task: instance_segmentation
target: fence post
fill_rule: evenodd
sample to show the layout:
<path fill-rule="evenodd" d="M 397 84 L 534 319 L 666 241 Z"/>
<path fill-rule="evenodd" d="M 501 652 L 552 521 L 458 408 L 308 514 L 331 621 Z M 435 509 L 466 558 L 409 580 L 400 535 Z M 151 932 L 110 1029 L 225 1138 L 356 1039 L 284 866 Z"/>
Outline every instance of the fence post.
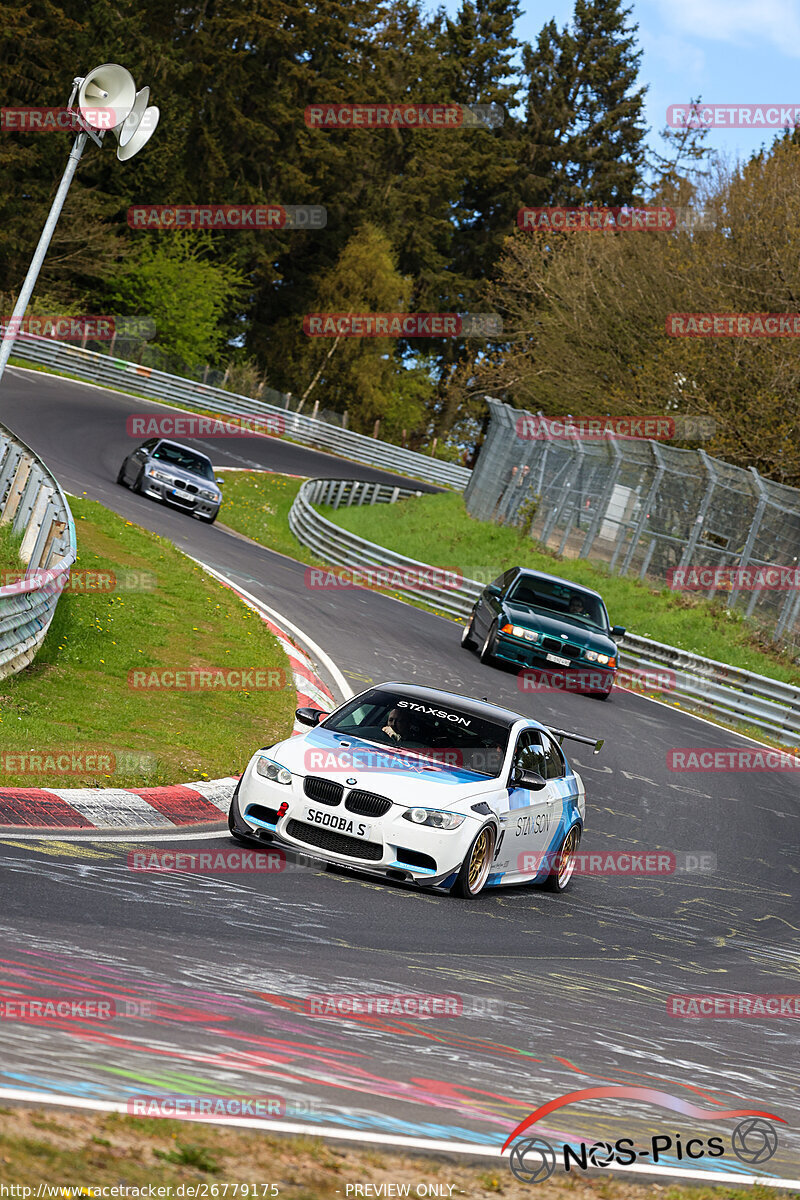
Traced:
<path fill-rule="evenodd" d="M 660 448 L 656 442 L 650 440 L 649 445 L 657 466 L 653 479 L 646 498 L 642 505 L 633 536 L 621 568 L 619 572 L 620 576 L 625 576 L 631 564 L 634 553 L 642 534 L 650 512 L 651 507 L 659 488 L 666 469 L 666 465 Z M 612 573 L 615 564 L 616 556 L 616 551 L 611 564 Z M 623 545 L 621 539 L 617 547 L 619 548 Z"/>
<path fill-rule="evenodd" d="M 710 506 L 718 476 L 717 472 L 706 452 L 699 448 L 697 452 L 701 458 L 707 473 L 708 479 L 706 490 L 700 503 L 692 531 L 686 544 L 678 566 L 682 568 L 688 565 L 695 550 L 698 541 Z"/>
<path fill-rule="evenodd" d="M 583 544 L 579 552 L 579 557 L 587 557 L 596 538 L 600 525 L 609 503 L 618 477 L 620 473 L 623 461 L 622 455 L 616 443 L 616 439 L 612 438 L 610 442 L 615 458 L 607 483 L 597 504 L 595 513 Z"/>
<path fill-rule="evenodd" d="M 756 468 L 751 466 L 749 469 L 759 497 L 756 509 L 739 562 L 740 568 L 749 565 L 766 506 L 768 502 L 768 495 L 767 490 Z M 737 597 L 739 589 L 734 587 L 728 597 L 727 607 L 732 608 Z"/>

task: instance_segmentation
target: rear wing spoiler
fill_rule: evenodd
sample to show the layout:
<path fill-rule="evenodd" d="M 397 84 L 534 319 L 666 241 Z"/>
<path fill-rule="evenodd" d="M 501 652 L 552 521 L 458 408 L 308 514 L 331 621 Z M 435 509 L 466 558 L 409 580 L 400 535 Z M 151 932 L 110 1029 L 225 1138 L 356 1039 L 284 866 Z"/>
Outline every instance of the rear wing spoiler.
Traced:
<path fill-rule="evenodd" d="M 603 746 L 605 739 L 595 739 L 591 737 L 557 729 L 549 728 L 549 732 L 557 739 L 561 746 L 565 738 L 579 742 L 593 747 L 593 753 L 598 754 Z"/>

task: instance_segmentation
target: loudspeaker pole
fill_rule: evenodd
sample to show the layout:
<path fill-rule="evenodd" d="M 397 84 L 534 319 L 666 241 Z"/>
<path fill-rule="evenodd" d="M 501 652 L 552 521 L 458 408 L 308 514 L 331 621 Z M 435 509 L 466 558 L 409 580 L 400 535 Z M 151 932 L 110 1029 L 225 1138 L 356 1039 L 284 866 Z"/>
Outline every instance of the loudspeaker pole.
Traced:
<path fill-rule="evenodd" d="M 117 64 L 108 63 L 96 68 L 84 77 L 75 77 L 68 106 L 70 113 L 77 94 L 78 112 L 75 116 L 81 132 L 77 135 L 58 189 L 11 317 L 0 344 L 0 382 L 11 353 L 21 320 L 24 316 L 80 159 L 89 138 L 102 148 L 104 133 L 110 129 L 116 136 L 118 143 L 117 157 L 121 161 L 128 161 L 146 144 L 158 124 L 159 110 L 154 106 L 148 107 L 149 87 L 136 92 L 134 80 L 128 71 Z M 105 108 L 97 109 L 98 101 L 105 104 Z"/>
<path fill-rule="evenodd" d="M 0 350 L 0 379 L 1 381 L 13 347 L 20 321 L 25 313 L 42 265 L 88 137 L 85 131 L 76 137 L 60 184 L 22 287 L 9 324 L 5 330 Z"/>

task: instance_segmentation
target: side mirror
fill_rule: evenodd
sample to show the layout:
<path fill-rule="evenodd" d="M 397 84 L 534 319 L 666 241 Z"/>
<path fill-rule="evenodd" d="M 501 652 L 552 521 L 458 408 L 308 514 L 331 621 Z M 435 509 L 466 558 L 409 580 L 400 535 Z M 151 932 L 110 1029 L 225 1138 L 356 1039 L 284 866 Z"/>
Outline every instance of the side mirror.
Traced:
<path fill-rule="evenodd" d="M 625 635 L 626 631 L 626 627 L 618 626 L 613 626 L 610 631 L 611 638 L 621 638 Z"/>
<path fill-rule="evenodd" d="M 223 478 L 215 477 L 215 482 L 220 489 L 223 485 L 224 485 L 225 481 Z"/>
<path fill-rule="evenodd" d="M 542 789 L 546 786 L 546 780 L 537 772 L 517 767 L 512 772 L 511 777 L 511 781 L 515 786 L 525 788 L 532 791 L 538 791 Z"/>
<path fill-rule="evenodd" d="M 498 598 L 503 594 L 500 588 L 494 584 L 489 584 L 484 590 L 484 595 Z"/>
<path fill-rule="evenodd" d="M 329 714 L 321 710 L 310 707 L 299 707 L 294 714 L 299 723 L 313 727 L 318 725 Z"/>

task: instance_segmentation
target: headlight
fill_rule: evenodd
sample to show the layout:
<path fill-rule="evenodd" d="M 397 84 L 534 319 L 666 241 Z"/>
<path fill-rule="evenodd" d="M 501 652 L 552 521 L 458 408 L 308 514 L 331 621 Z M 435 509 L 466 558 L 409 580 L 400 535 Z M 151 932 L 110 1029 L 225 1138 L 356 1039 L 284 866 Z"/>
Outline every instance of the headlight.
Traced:
<path fill-rule="evenodd" d="M 609 656 L 601 654 L 597 654 L 596 658 L 599 663 L 604 665 L 610 662 Z"/>
<path fill-rule="evenodd" d="M 586 650 L 585 653 L 586 658 L 590 661 L 598 661 L 598 656 L 596 652 L 590 650 Z"/>
<path fill-rule="evenodd" d="M 292 779 L 292 775 L 289 770 L 273 760 L 261 756 L 257 761 L 256 766 L 256 772 L 270 781 L 285 785 L 291 784 Z"/>
<path fill-rule="evenodd" d="M 451 830 L 459 827 L 465 821 L 465 815 L 439 810 L 430 810 L 418 807 L 408 810 L 403 814 L 403 818 L 419 825 L 425 825 L 439 829 Z"/>
<path fill-rule="evenodd" d="M 201 490 L 199 494 L 203 499 L 210 500 L 215 500 L 218 498 L 217 493 L 212 491 L 206 490 Z"/>
<path fill-rule="evenodd" d="M 536 641 L 539 637 L 539 632 L 529 630 L 517 625 L 505 624 L 502 628 L 501 632 L 506 633 L 519 638 L 531 641 Z"/>
<path fill-rule="evenodd" d="M 146 474 L 151 477 L 166 483 L 171 483 L 173 482 L 172 478 L 163 472 L 153 467 L 147 467 Z"/>

